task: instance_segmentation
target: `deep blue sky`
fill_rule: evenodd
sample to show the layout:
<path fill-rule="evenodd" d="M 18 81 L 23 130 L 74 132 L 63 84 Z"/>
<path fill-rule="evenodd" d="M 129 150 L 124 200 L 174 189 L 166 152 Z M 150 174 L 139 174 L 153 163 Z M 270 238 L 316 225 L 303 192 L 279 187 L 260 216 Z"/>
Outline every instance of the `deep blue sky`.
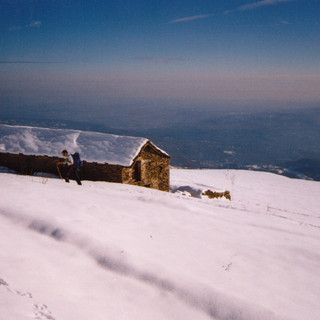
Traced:
<path fill-rule="evenodd" d="M 320 103 L 320 0 L 312 0 L 130 0 L 0 0 L 0 64 L 1 106 L 16 105 L 75 105 L 109 105 L 113 103 L 147 103 L 177 101 L 181 104 L 213 105 L 218 101 L 239 101 L 243 103 L 262 102 L 266 104 L 280 101 L 304 103 Z"/>

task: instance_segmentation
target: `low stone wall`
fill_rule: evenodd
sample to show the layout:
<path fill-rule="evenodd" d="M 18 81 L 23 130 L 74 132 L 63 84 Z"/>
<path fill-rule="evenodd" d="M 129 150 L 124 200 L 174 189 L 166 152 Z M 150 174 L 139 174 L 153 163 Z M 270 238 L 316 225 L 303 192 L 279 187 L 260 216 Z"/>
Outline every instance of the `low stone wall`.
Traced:
<path fill-rule="evenodd" d="M 20 154 L 0 153 L 0 166 L 6 167 L 22 174 L 31 175 L 37 172 L 44 172 L 56 175 L 58 174 L 56 167 L 56 163 L 62 160 L 57 157 L 40 156 L 26 155 Z"/>
<path fill-rule="evenodd" d="M 19 173 L 27 175 L 32 175 L 38 172 L 42 172 L 59 176 L 56 163 L 65 161 L 63 160 L 65 159 L 57 157 L 39 156 L 18 154 L 0 153 L 0 166 L 6 167 Z M 83 165 L 80 170 L 80 178 L 83 180 L 100 181 L 117 182 L 122 183 L 122 166 L 105 164 L 89 163 L 83 160 Z M 62 175 L 64 178 L 68 169 L 67 165 L 61 165 L 59 168 Z"/>
<path fill-rule="evenodd" d="M 218 192 L 213 191 L 208 189 L 201 194 L 204 196 L 206 196 L 211 199 L 218 198 L 223 198 L 223 197 L 227 199 L 227 200 L 231 200 L 231 198 L 230 191 Z"/>

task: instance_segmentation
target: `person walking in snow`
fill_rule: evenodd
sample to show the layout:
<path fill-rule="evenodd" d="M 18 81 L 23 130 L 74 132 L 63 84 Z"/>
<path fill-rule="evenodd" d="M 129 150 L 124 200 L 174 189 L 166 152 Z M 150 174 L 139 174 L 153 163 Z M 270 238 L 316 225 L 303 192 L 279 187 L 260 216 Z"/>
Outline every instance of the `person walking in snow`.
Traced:
<path fill-rule="evenodd" d="M 78 185 L 82 185 L 79 175 L 79 168 L 75 166 L 73 156 L 70 154 L 69 154 L 67 150 L 63 150 L 62 153 L 63 157 L 65 158 L 64 162 L 59 162 L 58 161 L 57 166 L 62 165 L 67 165 L 68 167 L 68 168 L 65 180 L 69 184 L 70 176 L 74 177 Z"/>

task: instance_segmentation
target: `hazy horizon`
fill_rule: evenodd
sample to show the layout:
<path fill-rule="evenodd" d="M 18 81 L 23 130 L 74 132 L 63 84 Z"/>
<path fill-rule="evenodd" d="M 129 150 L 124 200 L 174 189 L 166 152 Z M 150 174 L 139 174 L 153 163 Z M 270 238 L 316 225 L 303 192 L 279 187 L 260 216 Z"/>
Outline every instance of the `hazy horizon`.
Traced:
<path fill-rule="evenodd" d="M 191 106 L 200 108 L 219 105 L 220 101 L 237 102 L 242 106 L 255 104 L 267 106 L 274 103 L 311 104 L 320 103 L 319 15 L 319 2 L 315 0 L 240 0 L 200 2 L 195 0 L 173 1 L 165 0 L 158 3 L 142 0 L 133 2 L 129 0 L 92 1 L 32 0 L 1 0 L 0 5 L 1 50 L 0 61 L 1 108 L 32 106 L 39 107 L 40 113 L 43 106 L 66 106 L 76 111 L 80 108 L 102 108 L 120 105 L 159 108 L 162 104 L 175 108 Z"/>

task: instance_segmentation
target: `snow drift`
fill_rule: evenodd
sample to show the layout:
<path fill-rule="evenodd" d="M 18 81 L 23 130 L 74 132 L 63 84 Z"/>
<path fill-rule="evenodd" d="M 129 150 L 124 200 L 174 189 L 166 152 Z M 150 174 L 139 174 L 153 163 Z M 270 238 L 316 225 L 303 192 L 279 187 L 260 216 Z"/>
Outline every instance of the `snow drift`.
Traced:
<path fill-rule="evenodd" d="M 93 132 L 67 129 L 60 129 L 42 128 L 23 126 L 0 125 L 0 152 L 7 152 L 17 154 L 22 153 L 26 155 L 37 155 L 60 156 L 62 150 L 66 149 L 71 153 L 77 152 L 81 153 L 81 157 L 85 160 L 92 162 L 115 164 L 126 166 L 130 166 L 133 160 L 138 154 L 144 144 L 148 141 L 146 138 L 123 136 Z"/>

